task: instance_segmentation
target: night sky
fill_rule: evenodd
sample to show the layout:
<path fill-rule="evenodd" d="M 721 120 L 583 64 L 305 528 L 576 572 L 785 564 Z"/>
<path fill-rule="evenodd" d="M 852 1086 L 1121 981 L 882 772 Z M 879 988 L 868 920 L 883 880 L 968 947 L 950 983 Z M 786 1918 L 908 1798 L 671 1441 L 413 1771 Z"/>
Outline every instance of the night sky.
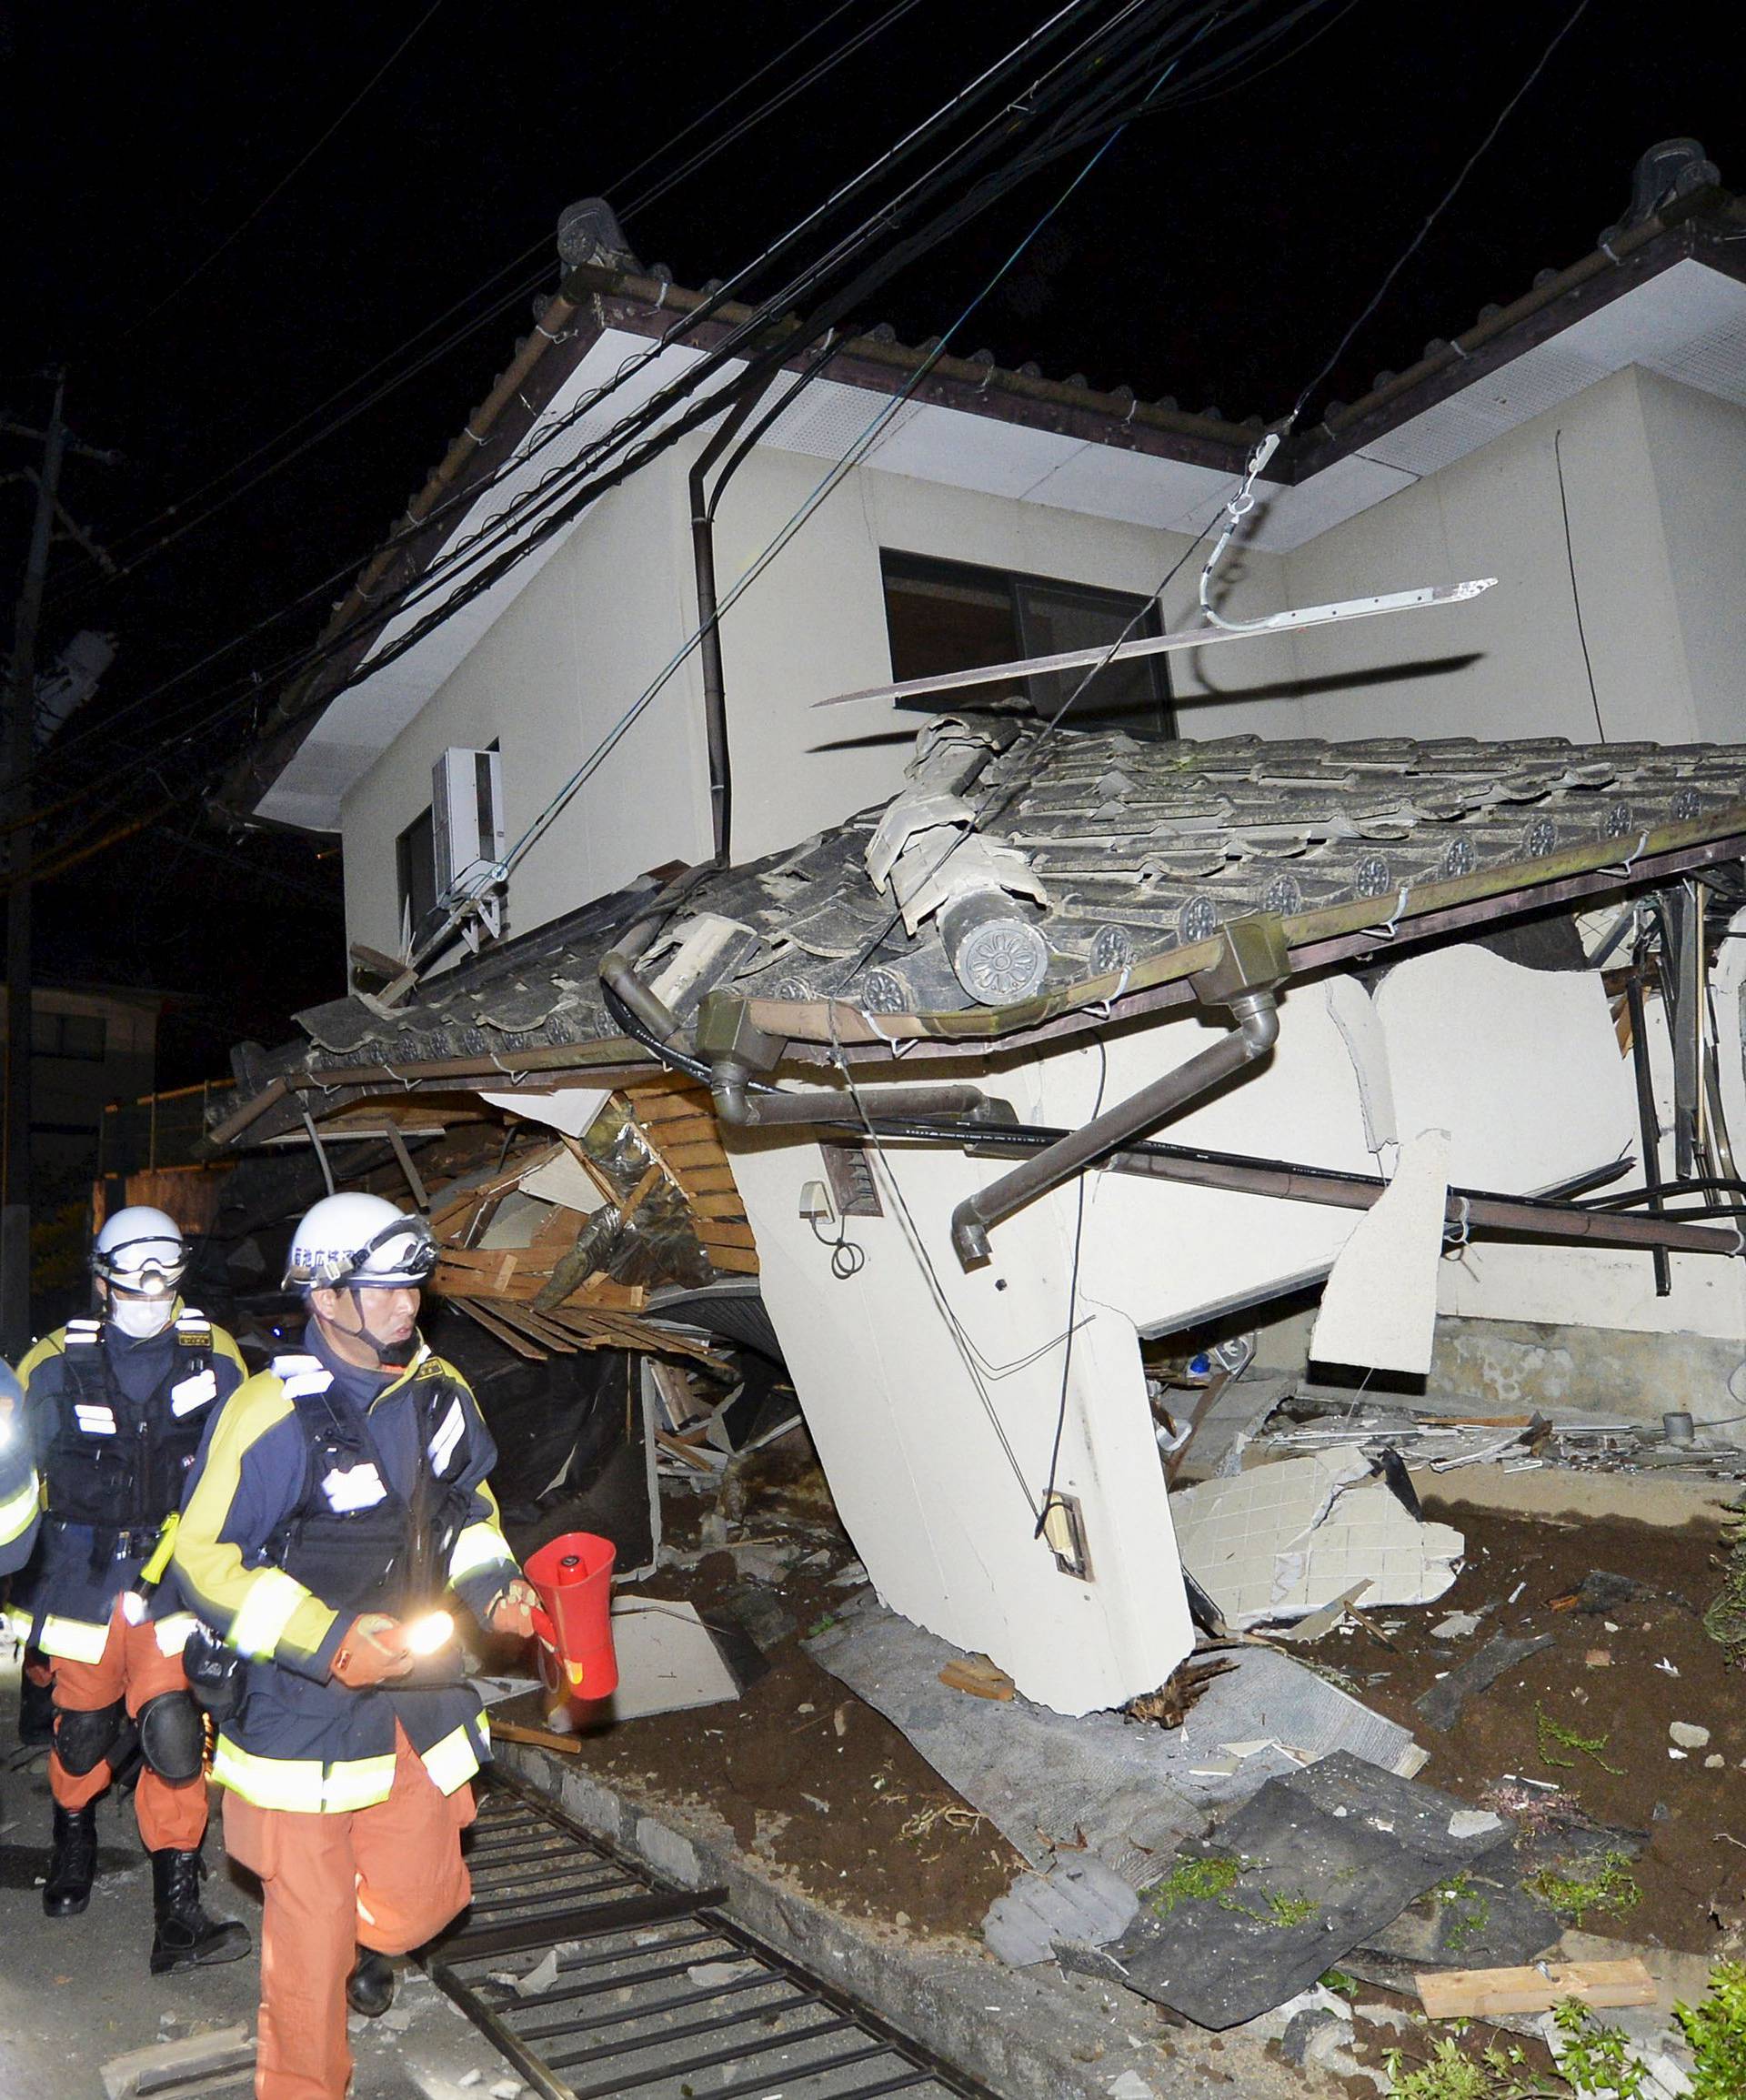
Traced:
<path fill-rule="evenodd" d="M 329 606 L 487 390 L 557 272 L 550 232 L 567 202 L 600 192 L 618 206 L 633 248 L 689 286 L 728 274 L 1046 12 L 922 0 L 836 73 L 656 199 L 647 194 L 735 117 L 886 11 L 888 0 L 733 8 L 405 5 L 366 9 L 120 8 L 65 4 L 9 13 L 12 266 L 0 415 L 40 425 L 49 361 L 67 366 L 69 421 L 85 442 L 125 454 L 118 467 L 73 462 L 65 498 L 125 570 L 110 581 L 70 545 L 56 546 L 42 656 L 87 625 L 114 631 L 121 654 L 41 789 L 49 800 L 114 779 L 101 800 L 55 819 L 53 842 L 138 821 L 164 794 L 152 765 L 168 736 L 222 704 L 315 638 Z M 953 346 L 1238 418 L 1289 407 L 1570 12 L 1567 0 L 1449 9 L 1339 0 L 1306 15 L 1271 68 L 1242 87 L 1133 125 Z M 1594 0 L 1310 408 L 1364 393 L 1373 378 L 1582 255 L 1624 211 L 1634 159 L 1658 138 L 1695 134 L 1729 183 L 1746 183 L 1738 54 L 1626 0 Z M 42 973 L 128 976 L 191 996 L 166 1042 L 164 1084 L 215 1072 L 236 1037 L 284 1038 L 292 1010 L 344 988 L 336 850 L 307 840 L 226 836 L 189 802 L 38 892 Z M 865 317 L 915 342 L 940 331 L 1061 187 L 1077 159 L 1035 180 L 892 286 Z M 9 589 L 22 562 L 29 488 L 0 487 L 0 547 Z M 677 146 L 673 136 L 811 27 L 807 45 Z M 237 711 L 200 749 L 215 769 L 237 750 L 248 717 Z M 191 666 L 307 596 L 309 601 L 202 669 Z M 416 26 L 416 35 L 327 138 L 323 136 Z M 26 465 L 30 447 L 5 438 L 0 472 Z"/>

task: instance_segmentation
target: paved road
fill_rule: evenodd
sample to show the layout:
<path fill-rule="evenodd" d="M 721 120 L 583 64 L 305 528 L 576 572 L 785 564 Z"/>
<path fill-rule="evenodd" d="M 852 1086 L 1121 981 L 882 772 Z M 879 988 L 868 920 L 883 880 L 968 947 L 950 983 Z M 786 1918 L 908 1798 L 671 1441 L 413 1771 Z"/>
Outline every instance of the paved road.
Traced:
<path fill-rule="evenodd" d="M 44 1871 L 51 1820 L 45 1759 L 9 1772 L 6 1762 L 16 1751 L 17 1657 L 0 1637 L 0 2095 L 44 2100 L 102 2100 L 101 2065 L 112 2056 L 177 2035 L 242 2023 L 254 2031 L 259 1973 L 254 1958 L 183 1975 L 150 1976 L 151 1882 L 128 1803 L 106 1797 L 99 1811 L 102 1871 L 88 1912 L 75 1920 L 45 1919 L 35 1878 Z M 403 1977 L 396 2006 L 383 2023 L 354 2023 L 357 2064 L 352 2100 L 482 2100 L 514 2074 L 461 2015 L 416 1971 Z M 257 1934 L 260 1903 L 251 1888 L 226 1870 L 215 1804 L 206 1901 L 214 1914 L 244 1919 Z M 226 2090 L 223 2100 L 249 2093 L 246 2078 Z"/>

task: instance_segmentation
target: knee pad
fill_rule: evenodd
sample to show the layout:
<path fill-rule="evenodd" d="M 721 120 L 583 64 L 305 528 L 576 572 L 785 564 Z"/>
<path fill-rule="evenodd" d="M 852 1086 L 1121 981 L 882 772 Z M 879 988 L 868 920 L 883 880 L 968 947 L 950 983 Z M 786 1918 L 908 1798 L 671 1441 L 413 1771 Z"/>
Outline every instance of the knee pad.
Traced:
<path fill-rule="evenodd" d="M 195 1780 L 203 1770 L 205 1745 L 204 1722 L 198 1707 L 189 1693 L 178 1691 L 163 1693 L 146 1703 L 139 1710 L 137 1721 L 141 1754 L 148 1768 L 171 1784 Z"/>
<path fill-rule="evenodd" d="M 126 1723 L 124 1703 L 118 1702 L 96 1710 L 56 1709 L 54 1740 L 55 1752 L 65 1770 L 73 1776 L 84 1777 L 104 1762 L 121 1737 Z"/>

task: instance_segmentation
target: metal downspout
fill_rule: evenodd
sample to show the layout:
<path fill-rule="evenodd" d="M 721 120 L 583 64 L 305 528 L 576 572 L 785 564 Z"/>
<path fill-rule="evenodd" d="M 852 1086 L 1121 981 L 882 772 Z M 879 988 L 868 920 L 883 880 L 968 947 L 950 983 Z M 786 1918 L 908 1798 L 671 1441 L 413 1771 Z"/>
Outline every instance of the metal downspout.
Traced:
<path fill-rule="evenodd" d="M 1170 1116 L 1271 1051 L 1279 1030 L 1277 1000 L 1271 989 L 1258 989 L 1237 996 L 1229 1002 L 1239 1025 L 1232 1033 L 958 1204 L 953 1213 L 950 1237 L 961 1265 L 967 1270 L 990 1260 L 989 1231 L 1022 1208 L 1149 1134 Z"/>

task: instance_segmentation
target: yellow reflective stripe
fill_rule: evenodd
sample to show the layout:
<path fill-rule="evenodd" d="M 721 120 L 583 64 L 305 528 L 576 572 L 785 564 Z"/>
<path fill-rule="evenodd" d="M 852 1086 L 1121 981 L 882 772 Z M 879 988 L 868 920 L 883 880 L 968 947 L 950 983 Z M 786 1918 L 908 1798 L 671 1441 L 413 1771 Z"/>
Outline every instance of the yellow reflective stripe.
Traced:
<path fill-rule="evenodd" d="M 465 1723 L 422 1753 L 422 1761 L 431 1780 L 444 1794 L 453 1794 L 480 1769 L 474 1727 Z M 480 1739 L 488 1741 L 488 1727 L 482 1713 L 476 1723 Z"/>
<path fill-rule="evenodd" d="M 265 1757 L 246 1751 L 221 1733 L 216 1748 L 211 1776 L 257 1807 L 302 1813 L 345 1813 L 372 1806 L 388 1798 L 393 1786 L 396 1761 L 394 1754 L 324 1765 L 320 1761 Z"/>
<path fill-rule="evenodd" d="M 154 1625 L 155 1635 L 160 1653 L 166 1655 L 180 1655 L 197 1622 L 191 1613 L 175 1613 L 156 1621 Z"/>
<path fill-rule="evenodd" d="M 250 1380 L 225 1403 L 212 1430 L 204 1466 L 183 1510 L 174 1549 L 174 1564 L 191 1602 L 216 1624 L 227 1623 L 245 1607 L 259 1572 L 246 1566 L 240 1547 L 223 1539 L 233 1502 L 239 1492 L 244 1458 L 256 1440 L 271 1432 L 295 1412 L 277 1376 L 265 1372 Z M 308 1598 L 281 1632 L 279 1643 L 313 1656 L 334 1624 L 334 1614 L 316 1600 Z"/>
<path fill-rule="evenodd" d="M 8 1544 L 23 1534 L 39 1512 L 40 1489 L 34 1472 L 25 1486 L 0 1502 L 0 1545 Z"/>
<path fill-rule="evenodd" d="M 454 1583 L 482 1569 L 497 1565 L 516 1566 L 513 1556 L 502 1534 L 492 1522 L 480 1522 L 466 1525 L 459 1533 L 451 1552 L 447 1572 L 449 1581 Z"/>
<path fill-rule="evenodd" d="M 95 1623 L 49 1614 L 45 1616 L 37 1643 L 45 1653 L 94 1665 L 102 1659 L 108 1640 L 109 1627 L 107 1623 Z"/>
<path fill-rule="evenodd" d="M 264 1660 L 272 1656 L 294 1615 L 304 1603 L 311 1601 L 311 1593 L 293 1578 L 276 1568 L 264 1568 L 253 1573 L 246 1593 L 235 1615 L 227 1637 L 231 1645 L 252 1659 Z"/>

